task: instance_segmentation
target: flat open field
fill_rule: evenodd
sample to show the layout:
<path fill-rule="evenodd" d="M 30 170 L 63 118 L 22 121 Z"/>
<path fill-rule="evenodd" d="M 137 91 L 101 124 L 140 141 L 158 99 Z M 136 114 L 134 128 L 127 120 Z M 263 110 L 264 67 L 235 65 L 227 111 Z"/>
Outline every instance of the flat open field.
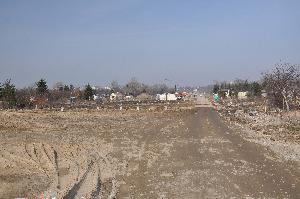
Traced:
<path fill-rule="evenodd" d="M 52 196 L 59 198 L 196 198 L 300 198 L 300 178 L 299 165 L 295 163 L 282 161 L 271 151 L 257 144 L 242 138 L 240 134 L 234 132 L 225 126 L 216 111 L 209 107 L 197 107 L 181 106 L 173 105 L 173 109 L 145 110 L 69 110 L 64 112 L 43 110 L 35 111 L 0 111 L 0 198 L 30 197 L 39 195 Z"/>
<path fill-rule="evenodd" d="M 136 189 L 129 184 L 125 183 L 124 179 L 136 174 L 140 167 L 152 167 L 156 162 L 161 152 L 168 154 L 170 146 L 163 142 L 174 129 L 179 130 L 182 123 L 180 117 L 189 112 L 189 107 L 184 107 L 179 110 L 139 111 L 133 110 L 129 111 L 111 110 L 82 110 L 78 111 L 72 110 L 64 112 L 38 110 L 38 111 L 0 112 L 0 198 L 9 198 L 39 195 L 54 195 L 58 198 L 72 198 L 82 196 L 86 198 L 101 196 L 105 198 L 113 198 L 118 194 L 138 193 L 142 194 L 141 190 Z M 136 186 L 147 185 L 142 179 L 136 179 Z M 146 193 L 147 189 L 142 191 Z"/>

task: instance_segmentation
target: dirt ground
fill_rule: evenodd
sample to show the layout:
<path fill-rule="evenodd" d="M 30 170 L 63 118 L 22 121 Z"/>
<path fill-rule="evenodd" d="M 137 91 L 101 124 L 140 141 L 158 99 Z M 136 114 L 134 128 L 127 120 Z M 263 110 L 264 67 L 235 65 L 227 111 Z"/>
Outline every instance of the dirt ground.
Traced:
<path fill-rule="evenodd" d="M 224 124 L 215 110 L 209 106 L 199 107 L 191 109 L 188 107 L 179 109 L 154 111 L 86 110 L 82 111 L 70 110 L 65 112 L 51 111 L 0 111 L 0 198 L 33 197 L 38 196 L 62 198 L 192 198 L 300 198 L 300 170 L 299 163 L 291 161 L 284 161 L 267 148 L 243 138 L 242 135 L 231 130 Z"/>

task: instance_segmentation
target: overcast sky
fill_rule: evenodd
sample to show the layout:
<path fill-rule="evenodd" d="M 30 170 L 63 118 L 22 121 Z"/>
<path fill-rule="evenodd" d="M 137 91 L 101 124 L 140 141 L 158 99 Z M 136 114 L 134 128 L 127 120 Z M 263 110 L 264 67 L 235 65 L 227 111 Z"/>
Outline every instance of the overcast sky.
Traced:
<path fill-rule="evenodd" d="M 300 64 L 300 0 L 293 0 L 251 0 L 247 1 L 213 0 L 202 1 L 198 0 L 100 0 L 79 1 L 75 0 L 62 1 L 0 0 L 0 81 L 10 78 L 18 87 L 30 85 L 41 78 L 45 78 L 51 87 L 57 81 L 79 85 L 89 83 L 99 85 L 106 85 L 112 80 L 117 80 L 123 84 L 132 77 L 136 77 L 141 81 L 147 83 L 162 83 L 166 77 L 170 84 L 176 83 L 180 85 L 204 85 L 209 84 L 216 80 L 231 80 L 237 78 L 258 79 L 261 73 L 271 68 L 277 62 L 282 61 Z"/>

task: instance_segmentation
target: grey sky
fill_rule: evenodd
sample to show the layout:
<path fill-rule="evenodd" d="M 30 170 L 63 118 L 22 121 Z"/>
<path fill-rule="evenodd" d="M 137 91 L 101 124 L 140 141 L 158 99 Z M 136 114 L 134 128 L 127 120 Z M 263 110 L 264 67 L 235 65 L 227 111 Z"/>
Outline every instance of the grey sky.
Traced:
<path fill-rule="evenodd" d="M 238 77 L 252 79 L 257 79 L 261 73 L 269 69 L 277 62 L 281 60 L 293 63 L 300 63 L 300 1 L 259 0 L 247 1 L 203 1 L 193 0 L 185 1 L 167 0 L 163 1 L 155 0 L 148 1 L 144 0 L 78 1 L 27 1 L 1 0 L 0 8 L 0 82 L 9 77 L 19 86 L 29 85 L 41 78 L 46 78 L 50 86 L 59 81 L 80 85 L 87 83 L 105 85 L 114 80 L 124 83 L 132 77 L 136 77 L 141 81 L 147 83 L 162 83 L 165 78 L 180 85 L 204 85 L 209 84 L 216 80 L 231 80 Z"/>

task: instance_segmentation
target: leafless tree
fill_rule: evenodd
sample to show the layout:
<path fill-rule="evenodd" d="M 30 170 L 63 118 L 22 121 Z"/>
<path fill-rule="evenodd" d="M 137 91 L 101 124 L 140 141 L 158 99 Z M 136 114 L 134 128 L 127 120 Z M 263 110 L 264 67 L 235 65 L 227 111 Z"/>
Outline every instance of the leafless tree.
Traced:
<path fill-rule="evenodd" d="M 143 84 L 139 82 L 136 78 L 133 78 L 125 85 L 123 90 L 128 94 L 130 94 L 134 96 L 136 96 L 142 92 L 143 88 Z"/>
<path fill-rule="evenodd" d="M 279 63 L 275 65 L 275 69 L 272 71 L 268 73 L 263 74 L 263 85 L 274 104 L 283 109 L 284 109 L 285 107 L 288 112 L 290 110 L 290 106 L 291 104 L 295 105 L 295 104 L 299 103 L 299 99 L 300 95 L 299 88 L 300 82 L 299 80 L 300 76 L 299 65 L 293 65 L 289 63 Z"/>
<path fill-rule="evenodd" d="M 121 87 L 118 82 L 119 81 L 113 80 L 110 84 L 111 89 L 115 92 L 120 92 L 121 91 Z"/>
<path fill-rule="evenodd" d="M 167 93 L 165 92 L 170 92 L 171 89 L 169 88 L 168 87 L 166 84 L 154 84 L 154 85 L 149 87 L 149 93 L 153 95 L 158 94 Z"/>

